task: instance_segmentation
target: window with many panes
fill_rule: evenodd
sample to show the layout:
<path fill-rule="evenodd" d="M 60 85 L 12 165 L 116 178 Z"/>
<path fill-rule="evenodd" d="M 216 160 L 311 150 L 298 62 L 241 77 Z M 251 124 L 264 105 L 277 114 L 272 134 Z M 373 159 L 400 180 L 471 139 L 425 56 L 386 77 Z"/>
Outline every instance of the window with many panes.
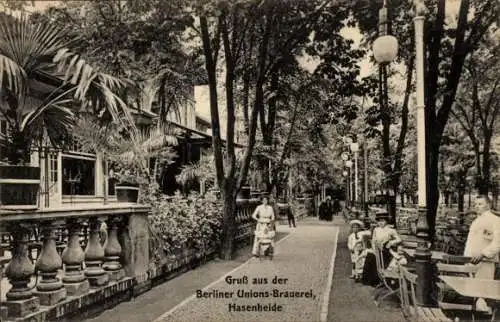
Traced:
<path fill-rule="evenodd" d="M 58 192 L 58 187 L 57 183 L 58 179 L 58 158 L 57 154 L 50 154 L 49 159 L 49 176 L 50 188 L 51 192 Z"/>
<path fill-rule="evenodd" d="M 62 195 L 95 195 L 96 161 L 96 156 L 92 153 L 82 152 L 81 148 L 76 144 L 72 144 L 67 151 L 63 152 L 61 160 L 62 164 Z"/>

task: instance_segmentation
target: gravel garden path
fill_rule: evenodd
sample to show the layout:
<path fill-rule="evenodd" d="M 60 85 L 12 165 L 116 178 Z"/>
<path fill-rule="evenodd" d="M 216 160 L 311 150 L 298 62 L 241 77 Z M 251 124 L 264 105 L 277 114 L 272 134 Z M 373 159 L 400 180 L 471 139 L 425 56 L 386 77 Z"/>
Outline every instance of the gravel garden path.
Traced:
<path fill-rule="evenodd" d="M 189 271 L 152 289 L 131 301 L 123 303 L 87 321 L 98 322 L 124 321 L 139 322 L 227 321 L 229 322 L 250 321 L 289 322 L 287 321 L 322 322 L 329 321 L 333 322 L 346 321 L 360 322 L 377 321 L 403 321 L 404 319 L 397 303 L 388 303 L 379 309 L 374 305 L 372 294 L 372 288 L 355 283 L 350 278 L 350 259 L 346 244 L 349 229 L 341 217 L 335 217 L 333 222 L 319 221 L 315 218 L 309 217 L 297 223 L 297 228 L 291 229 L 283 225 L 278 227 L 278 241 L 275 257 L 273 261 L 250 258 L 250 248 L 241 249 L 234 260 L 230 261 L 215 260 L 194 270 Z"/>
<path fill-rule="evenodd" d="M 191 321 L 202 319 L 206 321 L 316 321 L 320 320 L 322 305 L 326 310 L 329 302 L 325 299 L 329 292 L 328 280 L 332 262 L 332 256 L 336 250 L 336 238 L 339 230 L 330 223 L 321 223 L 316 220 L 307 219 L 298 223 L 298 227 L 286 238 L 277 245 L 275 257 L 272 261 L 254 258 L 232 271 L 226 274 L 225 277 L 198 291 L 191 297 L 155 320 L 155 322 L 166 321 L 172 322 Z"/>

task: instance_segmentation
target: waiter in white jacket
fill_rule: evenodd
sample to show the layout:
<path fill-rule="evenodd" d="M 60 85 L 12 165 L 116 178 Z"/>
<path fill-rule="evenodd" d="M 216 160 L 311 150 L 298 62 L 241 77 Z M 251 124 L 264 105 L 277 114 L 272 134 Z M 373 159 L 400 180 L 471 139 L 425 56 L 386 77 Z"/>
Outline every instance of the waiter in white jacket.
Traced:
<path fill-rule="evenodd" d="M 479 215 L 471 224 L 464 251 L 464 256 L 471 257 L 471 264 L 478 264 L 478 270 L 475 275 L 476 278 L 487 279 L 494 279 L 495 275 L 495 262 L 498 262 L 500 249 L 500 218 L 491 211 L 491 202 L 489 198 L 481 195 L 476 198 L 475 203 L 475 207 Z M 483 299 L 479 299 L 476 304 L 476 308 L 480 310 L 491 311 Z"/>
<path fill-rule="evenodd" d="M 471 263 L 476 264 L 483 262 L 487 258 L 489 262 L 494 261 L 498 261 L 498 257 L 500 250 L 500 217 L 492 213 L 490 206 L 490 199 L 486 196 L 478 196 L 475 201 L 475 206 L 479 215 L 471 224 L 464 251 L 464 256 L 472 257 Z M 492 276 L 488 278 L 493 278 Z"/>

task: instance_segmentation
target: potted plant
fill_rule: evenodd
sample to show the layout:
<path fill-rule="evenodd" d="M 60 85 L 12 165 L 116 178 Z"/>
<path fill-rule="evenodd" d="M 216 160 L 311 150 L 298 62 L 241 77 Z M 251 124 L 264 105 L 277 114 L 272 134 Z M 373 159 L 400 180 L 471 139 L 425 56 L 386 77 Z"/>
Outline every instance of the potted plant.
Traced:
<path fill-rule="evenodd" d="M 115 185 L 116 198 L 118 202 L 126 202 L 137 203 L 139 198 L 139 192 L 141 184 L 145 183 L 142 177 L 135 174 L 128 170 L 126 170 L 113 176 L 120 181 Z"/>
<path fill-rule="evenodd" d="M 33 23 L 25 18 L 19 19 L 4 14 L 0 20 L 0 117 L 7 125 L 6 133 L 0 134 L 0 146 L 3 158 L 0 167 L 0 203 L 3 208 L 30 209 L 38 209 L 38 192 L 40 184 L 40 167 L 31 165 L 31 152 L 46 147 L 62 147 L 69 137 L 69 128 L 72 122 L 75 109 L 85 110 L 92 104 L 94 112 L 116 115 L 127 113 L 124 104 L 114 93 L 121 88 L 125 83 L 109 75 L 103 74 L 89 66 L 78 54 L 73 53 L 69 50 L 72 40 L 64 30 L 45 22 Z M 37 82 L 45 85 L 38 88 Z"/>

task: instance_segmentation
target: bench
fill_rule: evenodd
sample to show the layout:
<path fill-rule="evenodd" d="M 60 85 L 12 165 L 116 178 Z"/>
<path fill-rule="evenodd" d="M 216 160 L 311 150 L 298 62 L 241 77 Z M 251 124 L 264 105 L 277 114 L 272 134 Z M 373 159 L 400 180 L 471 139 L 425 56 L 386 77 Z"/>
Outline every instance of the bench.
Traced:
<path fill-rule="evenodd" d="M 452 320 L 444 314 L 442 310 L 438 308 L 417 306 L 416 301 L 415 291 L 417 282 L 417 275 L 408 271 L 408 269 L 401 265 L 399 265 L 399 277 L 401 305 L 405 318 L 409 321 L 421 322 L 419 321 L 434 322 L 451 322 Z"/>

